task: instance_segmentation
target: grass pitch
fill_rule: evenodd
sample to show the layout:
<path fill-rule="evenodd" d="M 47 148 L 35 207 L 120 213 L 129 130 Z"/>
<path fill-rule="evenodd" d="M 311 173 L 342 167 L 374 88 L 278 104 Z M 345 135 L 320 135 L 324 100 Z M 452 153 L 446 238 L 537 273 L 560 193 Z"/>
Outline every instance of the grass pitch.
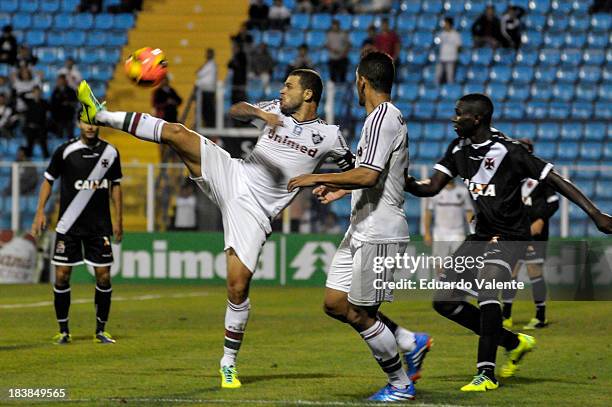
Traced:
<path fill-rule="evenodd" d="M 252 312 L 239 360 L 239 372 L 244 387 L 237 390 L 220 390 L 217 364 L 222 352 L 225 294 L 224 287 L 116 285 L 108 330 L 117 340 L 117 345 L 98 345 L 91 342 L 95 321 L 93 305 L 94 285 L 73 285 L 70 319 L 73 343 L 67 346 L 52 346 L 50 339 L 57 331 L 50 287 L 46 285 L 0 286 L 0 404 L 32 405 L 32 401 L 10 402 L 7 398 L 8 388 L 66 388 L 72 405 L 335 405 L 355 405 L 385 384 L 385 379 L 364 343 L 352 329 L 325 316 L 321 310 L 322 288 L 282 288 L 254 287 L 251 292 Z M 417 403 L 429 405 L 557 405 L 609 406 L 612 401 L 612 332 L 612 302 L 550 302 L 548 308 L 550 327 L 536 333 L 538 344 L 536 351 L 526 357 L 516 378 L 504 380 L 498 390 L 482 394 L 462 393 L 458 389 L 474 375 L 477 340 L 475 336 L 437 315 L 426 301 L 411 301 L 405 296 L 381 308 L 408 329 L 430 332 L 436 342 L 426 361 L 424 374 L 417 386 Z M 532 304 L 522 301 L 514 306 L 514 324 L 521 325 L 532 316 Z M 506 359 L 500 350 L 498 365 Z"/>

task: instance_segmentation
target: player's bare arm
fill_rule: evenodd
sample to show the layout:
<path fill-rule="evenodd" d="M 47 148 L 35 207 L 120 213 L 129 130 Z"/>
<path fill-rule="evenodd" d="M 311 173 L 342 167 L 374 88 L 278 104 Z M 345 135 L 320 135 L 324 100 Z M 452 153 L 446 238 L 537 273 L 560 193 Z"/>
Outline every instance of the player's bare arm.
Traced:
<path fill-rule="evenodd" d="M 319 184 L 332 187 L 346 189 L 356 189 L 369 188 L 375 185 L 380 174 L 378 171 L 363 167 L 358 167 L 342 173 L 310 174 L 306 174 L 295 177 L 290 180 L 288 184 L 288 191 L 290 192 L 300 187 L 305 187 L 314 186 Z"/>
<path fill-rule="evenodd" d="M 51 194 L 52 188 L 52 184 L 46 179 L 44 179 L 41 185 L 36 213 L 31 228 L 31 233 L 34 237 L 38 237 L 40 235 L 41 231 L 45 229 L 47 221 L 44 211 L 47 202 Z"/>
<path fill-rule="evenodd" d="M 404 190 L 418 197 L 432 197 L 439 193 L 451 179 L 447 174 L 436 170 L 432 176 L 428 179 L 418 181 L 413 177 L 406 174 L 405 179 L 405 185 Z"/>
<path fill-rule="evenodd" d="M 328 204 L 345 196 L 351 192 L 350 190 L 331 187 L 323 185 L 321 185 L 313 189 L 313 193 L 322 204 Z"/>
<path fill-rule="evenodd" d="M 600 231 L 607 234 L 612 234 L 612 217 L 598 209 L 591 200 L 584 195 L 574 184 L 554 171 L 552 171 L 547 176 L 545 180 L 554 190 L 564 196 L 582 209 L 593 220 Z"/>
<path fill-rule="evenodd" d="M 268 125 L 274 128 L 274 127 L 283 126 L 282 117 L 276 114 L 267 112 L 247 102 L 240 102 L 231 106 L 229 113 L 232 118 L 242 121 L 249 121 L 255 119 L 261 119 Z"/>
<path fill-rule="evenodd" d="M 122 241 L 123 230 L 122 201 L 122 192 L 121 185 L 117 183 L 112 185 L 111 190 L 111 198 L 114 206 L 115 216 L 116 217 L 113 223 L 113 230 L 114 240 L 118 243 Z"/>

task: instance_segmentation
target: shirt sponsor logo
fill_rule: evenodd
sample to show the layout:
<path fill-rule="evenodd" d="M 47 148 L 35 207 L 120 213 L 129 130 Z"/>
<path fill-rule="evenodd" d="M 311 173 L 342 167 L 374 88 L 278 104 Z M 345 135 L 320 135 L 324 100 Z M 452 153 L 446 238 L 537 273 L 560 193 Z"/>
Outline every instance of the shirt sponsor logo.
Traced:
<path fill-rule="evenodd" d="M 79 180 L 75 181 L 74 186 L 76 190 L 86 190 L 109 189 L 109 183 L 108 179 L 104 179 L 100 180 Z"/>
<path fill-rule="evenodd" d="M 318 152 L 318 148 L 309 148 L 306 146 L 292 140 L 287 136 L 283 137 L 278 135 L 273 131 L 269 131 L 268 134 L 268 138 L 276 142 L 287 146 L 299 152 L 307 155 L 314 158 Z"/>
<path fill-rule="evenodd" d="M 471 182 L 466 181 L 466 185 L 473 196 L 496 196 L 496 191 L 495 184 L 483 184 Z"/>

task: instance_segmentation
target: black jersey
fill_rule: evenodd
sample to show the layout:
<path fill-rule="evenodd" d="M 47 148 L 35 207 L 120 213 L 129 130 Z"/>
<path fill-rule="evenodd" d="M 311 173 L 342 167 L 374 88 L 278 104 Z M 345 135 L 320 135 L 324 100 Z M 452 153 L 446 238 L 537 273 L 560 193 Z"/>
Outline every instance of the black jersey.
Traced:
<path fill-rule="evenodd" d="M 539 219 L 542 219 L 544 223 L 541 234 L 533 236 L 534 240 L 548 240 L 549 232 L 549 220 L 559 208 L 559 197 L 552 188 L 547 184 L 530 178 L 524 181 L 521 192 L 523 200 L 530 224 Z"/>
<path fill-rule="evenodd" d="M 112 232 L 109 199 L 111 185 L 120 182 L 122 175 L 119 153 L 113 146 L 106 142 L 101 140 L 93 147 L 89 147 L 79 139 L 74 139 L 61 145 L 54 153 L 44 176 L 51 182 L 61 177 L 60 209 L 56 232 L 78 236 L 111 236 Z"/>
<path fill-rule="evenodd" d="M 522 182 L 527 178 L 541 180 L 545 178 L 553 166 L 530 154 L 516 141 L 507 137 L 493 128 L 493 134 L 490 139 L 480 144 L 474 144 L 468 139 L 456 139 L 452 141 L 443 157 L 433 168 L 453 177 L 459 176 L 463 179 L 473 200 L 476 214 L 476 233 L 483 235 L 498 235 L 511 240 L 522 240 L 530 238 L 530 226 L 521 197 Z"/>

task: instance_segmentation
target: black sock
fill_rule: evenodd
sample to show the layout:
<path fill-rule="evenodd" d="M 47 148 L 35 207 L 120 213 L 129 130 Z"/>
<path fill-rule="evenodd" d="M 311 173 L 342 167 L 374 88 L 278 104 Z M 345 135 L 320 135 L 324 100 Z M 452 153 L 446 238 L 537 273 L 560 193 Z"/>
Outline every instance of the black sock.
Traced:
<path fill-rule="evenodd" d="M 536 303 L 536 318 L 540 321 L 544 322 L 546 319 L 545 313 L 546 311 L 546 306 L 544 302 L 540 303 Z"/>
<path fill-rule="evenodd" d="M 391 330 L 391 332 L 395 334 L 396 331 L 398 327 L 398 325 L 381 312 L 379 311 L 377 314 L 379 320 Z"/>
<path fill-rule="evenodd" d="M 478 368 L 478 374 L 484 374 L 490 379 L 494 382 L 497 383 L 497 382 L 494 371 L 494 366 L 483 366 Z"/>
<path fill-rule="evenodd" d="M 110 309 L 111 301 L 112 289 L 110 285 L 106 286 L 100 286 L 96 283 L 95 298 L 96 320 L 96 333 L 104 331 L 106 322 L 107 322 Z"/>
<path fill-rule="evenodd" d="M 71 290 L 69 284 L 65 285 L 59 285 L 55 284 L 53 289 L 54 293 L 54 305 L 56 314 L 56 318 L 59 324 L 59 329 L 61 333 L 69 333 L 68 322 L 69 318 L 68 317 L 71 298 Z"/>
<path fill-rule="evenodd" d="M 513 303 L 511 302 L 503 302 L 503 307 L 502 311 L 503 317 L 504 319 L 508 319 L 511 318 L 512 312 L 512 307 Z"/>
<path fill-rule="evenodd" d="M 488 302 L 480 306 L 481 315 L 480 326 L 480 335 L 478 349 L 478 369 L 490 369 L 494 371 L 496 358 L 497 348 L 499 344 L 502 333 L 502 316 L 500 304 L 496 302 L 490 303 Z"/>

